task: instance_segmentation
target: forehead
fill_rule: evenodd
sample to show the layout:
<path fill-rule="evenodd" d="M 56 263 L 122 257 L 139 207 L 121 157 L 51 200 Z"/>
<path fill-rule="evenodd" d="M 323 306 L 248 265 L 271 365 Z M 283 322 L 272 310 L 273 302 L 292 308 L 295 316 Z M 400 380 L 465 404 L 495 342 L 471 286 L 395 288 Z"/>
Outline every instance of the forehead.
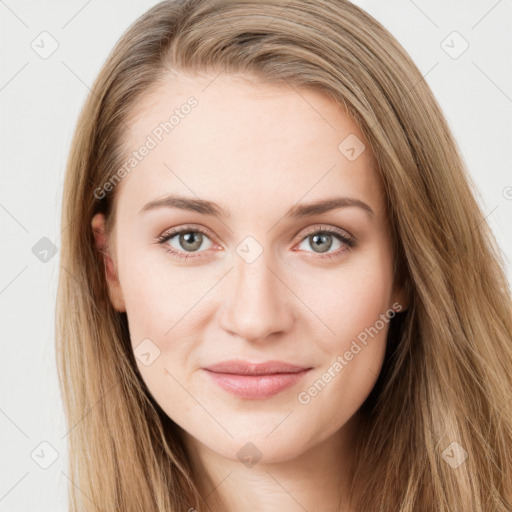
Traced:
<path fill-rule="evenodd" d="M 372 203 L 374 210 L 383 209 L 383 190 L 374 156 L 368 143 L 355 121 L 331 98 L 318 89 L 261 83 L 252 78 L 222 74 L 218 75 L 174 75 L 161 82 L 139 102 L 127 120 L 129 128 L 123 144 L 127 162 L 131 157 L 135 164 L 116 191 L 122 200 L 139 209 L 148 201 L 168 193 L 181 193 L 206 198 L 226 206 L 234 211 L 238 208 L 275 208 L 280 204 L 286 209 L 303 198 L 313 201 L 334 193 L 353 195 Z M 151 149 L 141 151 L 143 145 Z"/>

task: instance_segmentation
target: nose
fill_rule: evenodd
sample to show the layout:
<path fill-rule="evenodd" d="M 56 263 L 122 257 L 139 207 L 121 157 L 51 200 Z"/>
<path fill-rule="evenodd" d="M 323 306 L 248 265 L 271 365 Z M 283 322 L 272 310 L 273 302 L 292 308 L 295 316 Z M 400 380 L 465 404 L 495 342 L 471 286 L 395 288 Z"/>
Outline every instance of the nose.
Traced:
<path fill-rule="evenodd" d="M 288 287 L 285 277 L 269 266 L 265 251 L 254 261 L 249 263 L 235 254 L 234 267 L 224 281 L 223 296 L 227 298 L 224 300 L 220 319 L 221 327 L 232 334 L 251 342 L 265 341 L 270 335 L 287 332 L 291 329 L 294 320 L 293 309 L 293 293 Z"/>

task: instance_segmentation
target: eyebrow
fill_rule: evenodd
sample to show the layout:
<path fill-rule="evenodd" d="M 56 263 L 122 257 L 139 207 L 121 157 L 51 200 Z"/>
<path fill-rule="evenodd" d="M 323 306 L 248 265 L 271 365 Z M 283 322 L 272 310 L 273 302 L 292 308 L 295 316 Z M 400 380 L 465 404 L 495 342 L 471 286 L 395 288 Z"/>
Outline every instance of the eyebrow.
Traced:
<path fill-rule="evenodd" d="M 162 198 L 154 200 L 148 203 L 142 207 L 139 213 L 160 208 L 175 208 L 188 211 L 193 211 L 202 214 L 218 217 L 229 218 L 231 214 L 215 202 L 197 198 L 188 198 L 183 196 L 173 195 L 168 195 Z M 335 209 L 350 207 L 358 207 L 364 210 L 370 217 L 374 217 L 374 212 L 369 205 L 358 199 L 344 196 L 337 196 L 310 203 L 294 205 L 287 211 L 284 217 L 301 218 L 322 214 Z"/>

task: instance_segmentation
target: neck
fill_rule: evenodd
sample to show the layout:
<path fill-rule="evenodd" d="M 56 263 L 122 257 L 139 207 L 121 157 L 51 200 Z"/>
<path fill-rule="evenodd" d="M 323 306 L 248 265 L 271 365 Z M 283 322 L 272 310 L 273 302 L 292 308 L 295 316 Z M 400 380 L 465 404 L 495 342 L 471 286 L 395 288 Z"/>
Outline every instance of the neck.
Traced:
<path fill-rule="evenodd" d="M 290 512 L 309 510 L 316 510 L 324 512 L 350 512 L 349 495 L 354 466 L 353 450 L 356 417 L 355 416 L 339 430 L 310 449 L 288 460 L 268 463 L 258 463 L 250 466 L 244 464 L 237 459 L 223 457 L 183 431 L 184 441 L 192 462 L 197 482 L 207 510 L 211 512 L 269 512 L 286 510 Z"/>

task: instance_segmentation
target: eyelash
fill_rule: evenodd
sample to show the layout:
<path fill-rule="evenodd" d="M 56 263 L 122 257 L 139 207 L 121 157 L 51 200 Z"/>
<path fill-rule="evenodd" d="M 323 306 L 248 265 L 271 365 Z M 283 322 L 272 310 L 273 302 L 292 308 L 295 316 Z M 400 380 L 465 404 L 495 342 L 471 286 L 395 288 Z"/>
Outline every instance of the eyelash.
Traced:
<path fill-rule="evenodd" d="M 329 226 L 321 228 L 317 226 L 307 231 L 301 239 L 300 244 L 306 239 L 313 234 L 324 234 L 326 233 L 334 235 L 339 241 L 345 244 L 345 248 L 340 249 L 334 252 L 323 255 L 319 255 L 319 259 L 328 259 L 340 257 L 342 253 L 352 250 L 356 245 L 356 239 L 352 236 L 346 235 L 340 230 Z M 191 257 L 194 258 L 201 258 L 201 256 L 195 256 L 194 253 L 185 253 L 178 251 L 165 243 L 173 237 L 182 233 L 195 232 L 201 233 L 209 238 L 211 238 L 206 230 L 200 227 L 192 226 L 184 226 L 184 227 L 174 231 L 166 232 L 156 238 L 155 242 L 161 245 L 166 245 L 165 250 L 179 260 L 185 260 Z"/>

